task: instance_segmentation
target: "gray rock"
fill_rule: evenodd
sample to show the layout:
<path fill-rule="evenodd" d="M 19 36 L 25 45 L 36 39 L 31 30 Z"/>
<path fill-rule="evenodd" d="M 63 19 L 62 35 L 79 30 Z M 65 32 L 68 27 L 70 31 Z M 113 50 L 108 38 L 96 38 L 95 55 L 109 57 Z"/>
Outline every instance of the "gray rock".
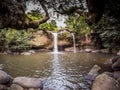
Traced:
<path fill-rule="evenodd" d="M 99 74 L 99 72 L 101 69 L 102 68 L 97 65 L 94 65 L 88 74 L 95 75 L 95 76 Z"/>
<path fill-rule="evenodd" d="M 112 69 L 116 71 L 120 70 L 120 58 L 116 60 L 117 61 L 112 64 Z"/>
<path fill-rule="evenodd" d="M 120 90 L 119 84 L 118 81 L 104 73 L 99 75 L 98 75 L 93 83 L 91 90 Z"/>
<path fill-rule="evenodd" d="M 1 70 L 0 71 L 0 84 L 8 84 L 11 80 L 11 76 L 9 75 L 5 72 Z"/>
<path fill-rule="evenodd" d="M 24 90 L 24 88 L 17 84 L 12 84 L 10 88 L 10 90 Z"/>
<path fill-rule="evenodd" d="M 112 74 L 114 74 L 114 78 L 118 79 L 119 77 L 120 79 L 120 71 L 116 71 Z"/>
<path fill-rule="evenodd" d="M 35 78 L 23 77 L 16 77 L 13 81 L 14 84 L 17 84 L 23 87 L 30 88 L 41 88 L 42 86 L 43 79 L 39 78 Z"/>
<path fill-rule="evenodd" d="M 21 55 L 27 55 L 25 56 L 30 55 L 33 53 L 29 52 L 22 52 Z"/>
<path fill-rule="evenodd" d="M 28 90 L 42 90 L 39 88 L 31 88 Z"/>
<path fill-rule="evenodd" d="M 102 51 L 98 50 L 93 50 L 90 52 L 95 53 L 100 53 Z"/>
<path fill-rule="evenodd" d="M 3 64 L 0 64 L 0 70 L 3 70 L 4 66 L 3 68 Z"/>
<path fill-rule="evenodd" d="M 99 72 L 101 69 L 102 68 L 97 65 L 94 65 L 88 74 L 88 75 L 85 76 L 85 80 L 90 84 L 92 84 L 92 82 L 95 78 L 98 74 L 99 76 Z"/>
<path fill-rule="evenodd" d="M 33 50 L 29 50 L 30 53 L 33 54 L 36 52 Z"/>
<path fill-rule="evenodd" d="M 86 54 L 87 53 L 89 53 L 93 50 L 89 49 L 85 49 Z"/>
<path fill-rule="evenodd" d="M 119 55 L 120 57 L 120 49 L 117 53 L 117 55 Z"/>
<path fill-rule="evenodd" d="M 120 56 L 116 56 L 110 59 L 111 62 L 112 60 L 112 64 L 115 63 L 119 58 L 120 60 Z"/>

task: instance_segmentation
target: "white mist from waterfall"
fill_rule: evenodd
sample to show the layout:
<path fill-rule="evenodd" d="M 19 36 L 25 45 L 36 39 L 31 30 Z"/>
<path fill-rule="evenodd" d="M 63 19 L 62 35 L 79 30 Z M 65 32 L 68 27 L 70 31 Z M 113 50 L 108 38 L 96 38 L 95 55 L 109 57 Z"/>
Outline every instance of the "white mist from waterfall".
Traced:
<path fill-rule="evenodd" d="M 71 33 L 73 40 L 73 49 L 74 49 L 73 51 L 75 54 L 76 50 L 75 41 L 75 38 L 74 33 Z"/>
<path fill-rule="evenodd" d="M 54 37 L 54 48 L 53 52 L 56 53 L 58 53 L 58 33 L 52 33 Z"/>

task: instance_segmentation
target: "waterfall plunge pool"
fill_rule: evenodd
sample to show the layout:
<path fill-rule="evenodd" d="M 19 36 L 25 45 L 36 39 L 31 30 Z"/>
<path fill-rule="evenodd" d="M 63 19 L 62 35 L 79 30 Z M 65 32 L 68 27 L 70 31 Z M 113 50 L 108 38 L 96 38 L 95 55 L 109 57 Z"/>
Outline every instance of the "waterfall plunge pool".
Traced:
<path fill-rule="evenodd" d="M 112 55 L 99 53 L 74 53 L 70 52 L 58 54 L 54 54 L 45 52 L 40 52 L 42 53 L 37 53 L 33 55 L 29 56 L 17 55 L 0 55 L 0 64 L 3 64 L 4 66 L 4 70 L 9 74 L 14 77 L 21 76 L 39 77 L 43 78 L 47 78 L 45 84 L 44 83 L 44 88 L 51 88 L 55 90 L 90 90 L 88 89 L 82 89 L 87 87 L 84 78 L 85 75 L 89 72 L 93 65 L 98 64 L 102 64 L 108 59 L 112 57 Z"/>

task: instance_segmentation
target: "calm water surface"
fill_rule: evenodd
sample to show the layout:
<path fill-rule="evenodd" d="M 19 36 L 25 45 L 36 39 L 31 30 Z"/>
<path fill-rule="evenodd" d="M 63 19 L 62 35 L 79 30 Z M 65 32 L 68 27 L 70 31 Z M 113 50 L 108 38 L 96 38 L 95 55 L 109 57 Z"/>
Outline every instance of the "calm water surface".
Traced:
<path fill-rule="evenodd" d="M 38 53 L 30 56 L 16 55 L 0 55 L 0 64 L 4 64 L 4 70 L 14 77 L 21 76 L 25 76 L 47 78 L 45 81 L 43 89 L 44 88 L 50 88 L 56 90 L 90 90 L 86 87 L 88 87 L 84 79 L 84 77 L 89 71 L 92 67 L 93 65 L 98 64 L 102 64 L 108 59 L 112 57 L 112 55 L 96 53 L 97 54 L 85 53 L 66 53 L 56 54 L 41 52 L 43 53 Z"/>

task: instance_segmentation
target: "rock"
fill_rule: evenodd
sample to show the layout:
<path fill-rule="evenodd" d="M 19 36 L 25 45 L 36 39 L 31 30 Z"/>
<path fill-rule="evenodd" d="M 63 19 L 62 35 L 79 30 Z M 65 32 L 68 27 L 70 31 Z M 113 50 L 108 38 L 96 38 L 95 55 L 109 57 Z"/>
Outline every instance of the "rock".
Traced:
<path fill-rule="evenodd" d="M 111 62 L 112 60 L 112 64 L 116 62 L 120 57 L 120 56 L 116 56 L 110 59 Z"/>
<path fill-rule="evenodd" d="M 120 78 L 120 71 L 116 71 L 112 74 L 115 76 L 113 77 L 117 79 Z"/>
<path fill-rule="evenodd" d="M 112 69 L 116 71 L 120 70 L 120 58 L 116 60 L 117 61 L 112 64 Z"/>
<path fill-rule="evenodd" d="M 22 77 L 16 77 L 13 81 L 14 84 L 17 84 L 23 87 L 30 88 L 41 88 L 42 86 L 42 82 L 44 81 L 40 78 L 36 78 Z"/>
<path fill-rule="evenodd" d="M 102 68 L 97 65 L 94 65 L 88 74 L 94 75 L 98 75 L 100 73 L 98 73 L 101 69 Z"/>
<path fill-rule="evenodd" d="M 0 71 L 0 84 L 8 84 L 11 80 L 10 74 L 9 76 L 6 72 L 5 72 L 1 70 Z"/>
<path fill-rule="evenodd" d="M 4 66 L 3 68 L 3 64 L 0 64 L 0 70 L 3 70 Z"/>
<path fill-rule="evenodd" d="M 74 51 L 74 47 L 68 47 L 64 49 L 64 51 L 69 52 L 73 52 Z M 76 48 L 76 52 L 80 51 L 78 50 L 80 49 Z"/>
<path fill-rule="evenodd" d="M 98 75 L 93 83 L 91 90 L 119 90 L 120 89 L 119 84 L 120 83 L 116 82 L 118 81 L 104 73 L 99 75 Z"/>
<path fill-rule="evenodd" d="M 102 68 L 97 65 L 94 65 L 88 74 L 88 75 L 85 76 L 86 81 L 90 84 L 92 83 L 92 82 L 99 73 L 99 72 L 101 69 Z"/>
<path fill-rule="evenodd" d="M 84 53 L 86 51 L 84 50 L 80 50 L 81 53 Z"/>
<path fill-rule="evenodd" d="M 37 88 L 31 88 L 28 90 L 42 90 L 39 88 L 35 89 Z"/>
<path fill-rule="evenodd" d="M 107 60 L 104 64 L 110 65 L 111 68 L 112 64 L 116 62 L 120 57 L 120 56 L 116 56 L 114 57 L 113 57 Z"/>
<path fill-rule="evenodd" d="M 21 55 L 31 55 L 33 53 L 29 52 L 22 52 Z"/>
<path fill-rule="evenodd" d="M 0 83 L 0 90 L 7 90 L 7 87 L 5 85 L 1 85 Z"/>
<path fill-rule="evenodd" d="M 89 53 L 93 50 L 89 49 L 85 49 L 86 54 L 87 53 Z"/>
<path fill-rule="evenodd" d="M 120 57 L 120 49 L 117 53 L 117 55 L 119 55 Z"/>
<path fill-rule="evenodd" d="M 10 90 L 24 90 L 24 88 L 17 84 L 12 84 L 10 88 Z"/>
<path fill-rule="evenodd" d="M 29 50 L 29 54 L 30 53 L 34 54 L 36 52 L 33 50 Z"/>
<path fill-rule="evenodd" d="M 102 51 L 98 50 L 93 50 L 90 52 L 95 53 L 100 53 Z"/>
<path fill-rule="evenodd" d="M 102 49 L 100 50 L 102 53 L 106 53 L 106 54 L 110 53 L 109 50 L 110 49 Z"/>

